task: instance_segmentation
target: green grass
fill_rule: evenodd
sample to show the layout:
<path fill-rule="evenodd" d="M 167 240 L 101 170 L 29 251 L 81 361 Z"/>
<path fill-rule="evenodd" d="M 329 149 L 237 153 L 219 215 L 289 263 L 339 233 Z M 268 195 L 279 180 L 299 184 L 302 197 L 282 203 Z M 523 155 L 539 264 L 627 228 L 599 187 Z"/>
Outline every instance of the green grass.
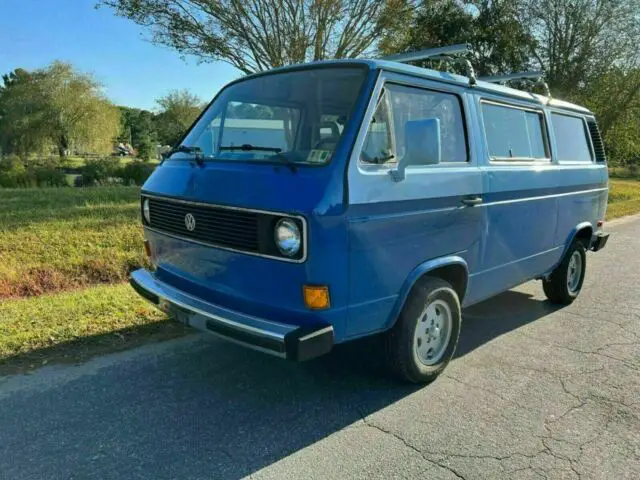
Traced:
<path fill-rule="evenodd" d="M 142 230 L 139 219 L 139 189 L 135 187 L 101 187 L 97 188 L 25 189 L 0 189 L 0 298 L 27 296 L 96 284 L 121 282 L 125 280 L 129 271 L 146 263 L 142 246 Z"/>
<path fill-rule="evenodd" d="M 37 367 L 47 363 L 65 361 L 77 362 L 98 354 L 129 348 L 144 343 L 172 338 L 184 334 L 187 330 L 182 325 L 170 321 L 150 304 L 141 299 L 128 285 L 90 287 L 82 290 L 30 298 L 5 300 L 0 302 L 0 375 Z"/>
<path fill-rule="evenodd" d="M 640 213 L 640 180 L 633 180 L 611 179 L 610 183 L 609 200 L 606 217 L 609 220 L 623 216 Z"/>

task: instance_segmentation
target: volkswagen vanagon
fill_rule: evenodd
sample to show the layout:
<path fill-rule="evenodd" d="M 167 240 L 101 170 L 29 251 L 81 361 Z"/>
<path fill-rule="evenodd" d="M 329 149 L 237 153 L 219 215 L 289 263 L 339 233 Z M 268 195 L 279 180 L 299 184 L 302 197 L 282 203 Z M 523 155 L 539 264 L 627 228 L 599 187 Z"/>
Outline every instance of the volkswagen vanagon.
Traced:
<path fill-rule="evenodd" d="M 604 147 L 594 116 L 587 108 L 501 85 L 510 78 L 478 80 L 456 46 L 397 56 L 393 59 L 327 61 L 281 68 L 236 80 L 222 89 L 167 159 L 155 171 L 141 189 L 141 211 L 146 247 L 153 269 L 132 272 L 131 283 L 138 293 L 183 323 L 264 352 L 299 361 L 326 354 L 335 344 L 378 333 L 386 336 L 390 367 L 403 378 L 413 382 L 429 382 L 441 373 L 454 354 L 462 325 L 462 309 L 530 280 L 539 279 L 550 301 L 568 305 L 579 294 L 586 272 L 586 251 L 603 248 L 609 236 L 601 230 L 609 191 Z M 468 68 L 465 76 L 408 65 L 408 61 L 426 58 L 462 61 Z"/>

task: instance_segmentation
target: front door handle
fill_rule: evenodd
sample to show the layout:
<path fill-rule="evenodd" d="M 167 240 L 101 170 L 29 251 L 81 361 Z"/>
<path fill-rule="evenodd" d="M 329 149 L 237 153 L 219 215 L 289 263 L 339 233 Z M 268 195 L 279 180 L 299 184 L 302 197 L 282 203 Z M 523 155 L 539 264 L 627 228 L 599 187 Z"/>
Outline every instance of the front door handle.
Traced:
<path fill-rule="evenodd" d="M 481 196 L 477 195 L 473 196 L 470 196 L 463 199 L 462 198 L 462 203 L 467 206 L 474 206 L 479 205 L 483 203 L 483 200 Z"/>

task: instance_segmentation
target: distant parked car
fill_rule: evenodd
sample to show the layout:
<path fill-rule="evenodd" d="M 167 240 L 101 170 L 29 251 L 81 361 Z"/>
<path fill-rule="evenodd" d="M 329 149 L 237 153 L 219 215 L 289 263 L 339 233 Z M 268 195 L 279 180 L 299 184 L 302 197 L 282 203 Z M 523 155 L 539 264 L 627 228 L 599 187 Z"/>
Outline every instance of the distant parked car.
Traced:
<path fill-rule="evenodd" d="M 115 148 L 115 152 L 114 150 L 115 155 L 124 156 L 130 156 L 134 154 L 134 150 L 131 146 L 127 144 L 119 143 Z"/>

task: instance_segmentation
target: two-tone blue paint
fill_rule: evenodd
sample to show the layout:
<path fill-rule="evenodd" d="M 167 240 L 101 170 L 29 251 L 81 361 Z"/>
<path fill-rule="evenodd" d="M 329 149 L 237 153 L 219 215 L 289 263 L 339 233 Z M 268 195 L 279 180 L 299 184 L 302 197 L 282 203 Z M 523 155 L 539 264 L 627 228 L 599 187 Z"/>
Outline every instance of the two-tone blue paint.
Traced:
<path fill-rule="evenodd" d="M 591 113 L 580 107 L 480 81 L 473 89 L 464 77 L 384 61 L 335 61 L 334 65 L 357 64 L 370 69 L 363 90 L 330 163 L 322 167 L 300 166 L 295 173 L 282 165 L 209 161 L 201 165 L 183 160 L 166 160 L 143 186 L 143 193 L 306 217 L 308 254 L 305 263 L 292 263 L 214 248 L 171 237 L 146 229 L 146 236 L 154 250 L 158 264 L 156 278 L 209 303 L 261 318 L 293 325 L 333 325 L 336 343 L 391 328 L 414 284 L 424 275 L 447 266 L 464 270 L 463 305 L 468 306 L 528 280 L 546 275 L 560 260 L 572 237 L 584 228 L 596 232 L 596 222 L 604 217 L 607 195 L 606 164 L 558 162 L 553 132 L 549 129 L 550 162 L 515 163 L 491 162 L 482 125 L 481 100 L 493 100 L 542 111 L 549 124 L 552 109 L 590 118 Z M 381 90 L 387 82 L 458 94 L 463 105 L 469 157 L 468 163 L 407 167 L 405 180 L 394 182 L 389 173 L 391 167 L 364 165 L 358 159 Z M 303 303 L 303 284 L 329 285 L 331 309 L 310 312 Z M 479 195 L 484 203 L 476 206 L 464 205 L 463 199 Z M 274 70 L 278 72 L 307 66 Z"/>

